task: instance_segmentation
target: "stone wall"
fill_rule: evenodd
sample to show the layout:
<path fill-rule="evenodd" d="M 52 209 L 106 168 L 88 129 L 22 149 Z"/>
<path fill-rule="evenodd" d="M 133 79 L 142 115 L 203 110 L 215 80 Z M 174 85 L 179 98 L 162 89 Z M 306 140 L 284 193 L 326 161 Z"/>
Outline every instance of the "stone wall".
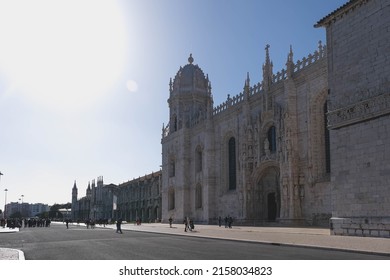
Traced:
<path fill-rule="evenodd" d="M 390 238 L 390 217 L 352 217 L 350 218 L 331 218 L 330 228 L 332 236 L 333 235 L 361 236 L 380 237 Z"/>
<path fill-rule="evenodd" d="M 332 191 L 333 213 L 333 217 L 368 216 L 386 216 L 390 211 L 390 191 L 389 187 L 390 179 L 390 148 L 388 144 L 390 141 L 390 121 L 388 115 L 380 118 L 349 126 L 331 132 L 332 162 Z"/>
<path fill-rule="evenodd" d="M 384 236 L 389 237 L 389 220 L 387 216 L 390 211 L 390 149 L 388 145 L 390 141 L 390 68 L 389 58 L 390 48 L 390 2 L 386 0 L 363 0 L 359 1 L 351 1 L 321 21 L 318 25 L 327 27 L 327 33 L 330 103 L 328 116 L 331 144 L 332 234 L 375 236 Z"/>

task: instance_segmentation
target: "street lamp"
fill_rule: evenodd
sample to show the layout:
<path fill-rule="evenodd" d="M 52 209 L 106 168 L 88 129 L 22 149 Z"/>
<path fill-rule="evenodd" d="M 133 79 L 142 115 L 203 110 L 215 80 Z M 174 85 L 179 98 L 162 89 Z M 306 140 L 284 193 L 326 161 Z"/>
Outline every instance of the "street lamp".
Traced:
<path fill-rule="evenodd" d="M 3 217 L 5 220 L 6 216 L 6 209 L 7 199 L 7 195 L 8 189 L 4 189 L 5 193 L 5 201 L 4 208 Z"/>
<path fill-rule="evenodd" d="M 0 172 L 0 183 L 1 181 L 1 176 L 4 174 Z M 4 209 L 3 214 L 3 218 L 4 220 L 4 216 L 5 214 L 4 215 L 5 210 L 5 206 Z"/>
<path fill-rule="evenodd" d="M 24 208 L 23 201 L 24 196 L 22 193 L 21 198 L 21 207 L 20 211 L 22 218 L 23 216 L 23 212 Z"/>

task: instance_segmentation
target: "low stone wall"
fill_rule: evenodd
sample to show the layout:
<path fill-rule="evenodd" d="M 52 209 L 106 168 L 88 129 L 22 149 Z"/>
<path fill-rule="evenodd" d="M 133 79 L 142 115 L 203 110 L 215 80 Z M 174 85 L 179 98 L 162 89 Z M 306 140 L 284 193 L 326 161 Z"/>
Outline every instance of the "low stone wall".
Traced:
<path fill-rule="evenodd" d="M 333 217 L 330 221 L 330 227 L 331 235 L 361 236 L 366 237 L 377 237 L 390 238 L 390 217 L 361 217 L 339 218 Z"/>

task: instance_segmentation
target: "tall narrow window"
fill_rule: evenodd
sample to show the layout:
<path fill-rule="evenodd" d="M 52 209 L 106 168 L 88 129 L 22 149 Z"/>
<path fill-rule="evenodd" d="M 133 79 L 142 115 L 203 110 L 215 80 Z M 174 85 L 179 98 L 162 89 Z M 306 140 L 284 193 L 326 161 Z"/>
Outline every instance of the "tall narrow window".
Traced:
<path fill-rule="evenodd" d="M 330 152 L 330 138 L 328 126 L 327 117 L 327 113 L 328 109 L 327 102 L 325 102 L 324 107 L 324 131 L 325 149 L 325 163 L 326 173 L 330 173 L 331 171 Z"/>
<path fill-rule="evenodd" d="M 201 172 L 202 170 L 202 150 L 200 146 L 199 145 L 196 149 L 195 154 L 195 168 L 196 172 Z"/>
<path fill-rule="evenodd" d="M 198 208 L 202 208 L 202 189 L 201 185 L 197 185 L 196 189 L 195 198 L 195 207 Z"/>
<path fill-rule="evenodd" d="M 268 131 L 268 135 L 267 135 L 269 143 L 269 148 L 271 153 L 277 152 L 276 151 L 276 131 L 275 126 L 271 126 Z"/>
<path fill-rule="evenodd" d="M 235 190 L 236 188 L 236 149 L 235 138 L 233 137 L 229 139 L 228 146 L 228 151 L 229 177 L 229 190 Z"/>
<path fill-rule="evenodd" d="M 175 161 L 172 157 L 169 162 L 169 177 L 174 177 L 175 175 Z"/>
<path fill-rule="evenodd" d="M 177 131 L 178 128 L 177 123 L 177 117 L 178 116 L 174 115 L 172 117 L 172 128 L 173 132 Z"/>

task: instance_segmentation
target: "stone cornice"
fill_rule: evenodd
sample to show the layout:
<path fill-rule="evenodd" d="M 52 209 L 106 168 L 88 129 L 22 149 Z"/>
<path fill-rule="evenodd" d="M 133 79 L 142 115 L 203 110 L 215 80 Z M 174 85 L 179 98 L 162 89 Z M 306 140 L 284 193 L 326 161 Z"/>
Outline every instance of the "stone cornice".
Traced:
<path fill-rule="evenodd" d="M 341 18 L 349 12 L 359 6 L 368 2 L 370 0 L 351 0 L 345 4 L 334 11 L 317 22 L 317 23 L 313 26 L 317 28 L 320 27 L 325 27 L 329 25 L 337 20 Z"/>
<path fill-rule="evenodd" d="M 372 97 L 363 101 L 345 107 L 330 111 L 327 113 L 328 117 L 328 129 L 336 129 L 356 123 L 369 120 L 383 115 L 390 114 L 390 92 L 378 96 Z"/>

